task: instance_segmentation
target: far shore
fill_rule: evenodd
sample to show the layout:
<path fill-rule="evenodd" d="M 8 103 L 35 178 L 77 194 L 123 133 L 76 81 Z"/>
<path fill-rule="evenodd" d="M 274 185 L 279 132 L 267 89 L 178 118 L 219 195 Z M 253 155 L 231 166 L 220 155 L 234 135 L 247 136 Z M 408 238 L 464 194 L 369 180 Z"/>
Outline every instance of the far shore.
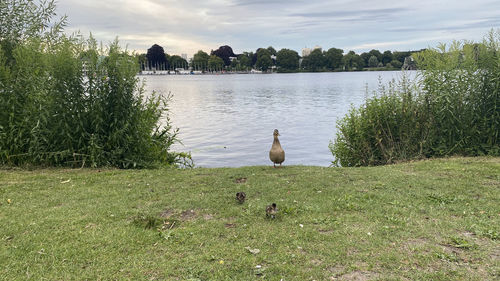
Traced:
<path fill-rule="evenodd" d="M 383 67 L 384 68 L 365 68 L 361 70 L 346 70 L 324 71 L 274 71 L 266 72 L 254 70 L 250 71 L 207 71 L 203 72 L 199 71 L 166 71 L 162 70 L 158 71 L 141 71 L 137 74 L 142 76 L 157 75 L 220 75 L 243 74 L 279 74 L 302 73 L 327 73 L 350 72 L 354 72 L 377 71 L 404 71 L 404 69 L 387 68 Z"/>

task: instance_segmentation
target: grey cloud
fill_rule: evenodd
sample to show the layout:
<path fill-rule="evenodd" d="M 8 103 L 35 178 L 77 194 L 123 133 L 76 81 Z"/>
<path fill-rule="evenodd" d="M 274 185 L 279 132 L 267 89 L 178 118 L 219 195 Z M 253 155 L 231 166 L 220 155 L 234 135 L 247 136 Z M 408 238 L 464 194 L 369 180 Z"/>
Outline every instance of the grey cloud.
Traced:
<path fill-rule="evenodd" d="M 284 7 L 288 6 L 295 3 L 296 4 L 300 3 L 307 4 L 305 3 L 310 3 L 309 1 L 293 0 L 275 0 L 271 1 L 267 0 L 235 0 L 231 2 L 232 6 L 262 6 L 260 5 L 271 6 L 279 5 L 281 6 L 285 5 Z"/>
<path fill-rule="evenodd" d="M 148 42 L 159 36 L 163 36 L 165 44 L 180 46 L 179 49 L 192 42 L 194 49 L 204 48 L 221 43 L 228 44 L 240 51 L 250 50 L 267 45 L 280 46 L 298 50 L 306 45 L 317 44 L 327 47 L 358 46 L 376 41 L 382 38 L 388 42 L 397 42 L 415 38 L 431 38 L 430 33 L 437 31 L 459 32 L 459 37 L 477 40 L 484 34 L 483 30 L 500 26 L 499 1 L 487 0 L 477 0 L 473 3 L 464 1 L 446 0 L 435 2 L 431 0 L 423 0 L 417 4 L 410 0 L 401 0 L 396 4 L 386 0 L 307 0 L 188 0 L 106 0 L 66 0 L 58 2 L 58 11 L 69 16 L 69 30 L 81 29 L 112 38 L 117 35 L 130 41 L 138 43 L 133 46 L 142 49 L 156 42 Z M 427 40 L 423 47 L 433 42 Z M 434 38 L 442 34 L 432 34 Z M 96 38 L 104 40 L 109 38 Z"/>
<path fill-rule="evenodd" d="M 321 12 L 307 12 L 290 14 L 290 16 L 295 17 L 318 18 L 325 18 L 346 17 L 354 17 L 358 18 L 367 17 L 382 17 L 395 15 L 399 13 L 410 11 L 410 9 L 404 8 L 388 8 L 386 9 L 381 9 L 349 10 L 344 10 Z"/>
<path fill-rule="evenodd" d="M 470 29 L 481 28 L 498 28 L 500 25 L 500 18 L 487 18 L 477 22 L 471 23 L 467 23 L 451 25 L 441 24 L 443 25 L 435 24 L 431 27 L 405 27 L 395 28 L 389 29 L 389 31 L 398 33 L 419 32 L 443 31 L 462 31 Z"/>

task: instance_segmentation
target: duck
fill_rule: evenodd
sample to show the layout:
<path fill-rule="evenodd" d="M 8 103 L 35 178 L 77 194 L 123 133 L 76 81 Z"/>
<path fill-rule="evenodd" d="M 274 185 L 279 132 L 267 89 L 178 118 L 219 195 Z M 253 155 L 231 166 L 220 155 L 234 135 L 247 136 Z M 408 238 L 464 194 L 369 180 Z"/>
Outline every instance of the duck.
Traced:
<path fill-rule="evenodd" d="M 266 206 L 266 217 L 276 218 L 275 217 L 277 212 L 277 208 L 276 203 L 272 203 L 271 205 Z"/>
<path fill-rule="evenodd" d="M 276 128 L 273 133 L 274 139 L 274 140 L 271 148 L 269 152 L 269 157 L 270 159 L 273 163 L 275 168 L 276 168 L 276 164 L 280 164 L 280 168 L 285 159 L 285 153 L 283 149 L 280 144 L 280 142 L 278 138 L 278 136 L 280 136 L 279 132 Z"/>
<path fill-rule="evenodd" d="M 247 195 L 243 192 L 237 192 L 236 194 L 236 198 L 240 204 L 244 203 L 246 196 Z"/>

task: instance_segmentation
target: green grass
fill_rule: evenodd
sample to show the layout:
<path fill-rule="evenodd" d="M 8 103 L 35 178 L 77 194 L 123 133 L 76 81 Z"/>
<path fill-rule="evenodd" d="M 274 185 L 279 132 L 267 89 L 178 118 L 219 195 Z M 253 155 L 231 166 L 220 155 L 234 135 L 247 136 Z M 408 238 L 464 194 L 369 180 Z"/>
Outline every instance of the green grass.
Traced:
<path fill-rule="evenodd" d="M 357 168 L 336 168 L 289 166 L 277 169 L 267 166 L 236 168 L 179 170 L 171 169 L 145 170 L 73 170 L 53 169 L 28 171 L 24 170 L 0 170 L 0 280 L 109 280 L 113 279 L 148 280 L 389 280 L 492 280 L 500 278 L 500 158 L 451 158 L 385 166 Z M 265 217 L 265 206 L 276 202 L 280 213 L 274 220 Z M 234 197 L 239 190 L 247 194 L 247 201 L 240 205 Z"/>

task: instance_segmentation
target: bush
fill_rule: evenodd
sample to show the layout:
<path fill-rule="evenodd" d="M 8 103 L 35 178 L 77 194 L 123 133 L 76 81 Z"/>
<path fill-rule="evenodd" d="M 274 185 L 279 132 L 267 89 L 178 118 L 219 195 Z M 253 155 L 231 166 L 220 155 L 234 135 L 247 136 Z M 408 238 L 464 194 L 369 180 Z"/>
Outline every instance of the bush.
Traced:
<path fill-rule="evenodd" d="M 402 65 L 403 65 L 400 61 L 396 60 L 394 60 L 389 63 L 393 66 L 392 67 L 399 69 L 401 69 Z"/>
<path fill-rule="evenodd" d="M 92 38 L 86 41 L 66 37 L 52 29 L 44 34 L 28 35 L 19 41 L 5 33 L 30 24 L 26 15 L 20 13 L 18 21 L 28 21 L 23 25 L 14 25 L 12 29 L 1 30 L 0 45 L 0 165 L 20 166 L 26 165 L 96 167 L 101 166 L 112 166 L 122 168 L 147 167 L 159 164 L 189 163 L 189 155 L 169 151 L 170 146 L 176 141 L 177 131 L 170 126 L 167 111 L 168 98 L 154 95 L 146 98 L 142 85 L 136 76 L 138 69 L 138 63 L 135 57 L 120 49 L 118 42 L 114 42 L 106 49 L 99 48 Z M 46 18 L 39 21 L 46 22 L 55 9 L 52 1 L 41 3 L 47 5 Z M 21 11 L 15 8 L 21 1 L 8 1 L 1 4 L 15 11 Z M 159 121 L 163 116 L 166 126 L 160 126 Z M 30 0 L 24 5 L 35 5 Z M 32 11 L 45 10 L 34 7 Z M 16 33 L 27 33 L 21 29 Z"/>
<path fill-rule="evenodd" d="M 391 163 L 398 160 L 420 157 L 426 155 L 425 146 L 428 136 L 428 127 L 427 116 L 421 111 L 418 90 L 418 85 L 404 77 L 398 82 L 392 81 L 387 87 L 381 86 L 379 90 L 380 95 L 368 99 L 364 105 L 358 108 L 351 108 L 349 114 L 338 122 L 338 131 L 335 143 L 330 143 L 330 148 L 336 159 L 335 164 L 345 166 L 356 166 L 377 165 Z"/>
<path fill-rule="evenodd" d="M 93 40 L 77 43 L 67 38 L 51 45 L 49 49 L 39 41 L 33 40 L 29 43 L 17 45 L 12 52 L 15 63 L 9 66 L 5 64 L 6 58 L 0 50 L 0 84 L 2 88 L 0 95 L 0 163 L 6 165 L 92 166 L 113 166 L 123 168 L 151 166 L 155 163 L 173 164 L 179 161 L 179 154 L 171 153 L 168 148 L 176 139 L 176 131 L 171 128 L 167 119 L 167 126 L 159 127 L 158 122 L 167 109 L 168 98 L 154 95 L 145 99 L 143 88 L 136 76 L 138 67 L 134 57 L 121 50 L 116 42 L 109 46 L 107 50 L 99 50 Z"/>
<path fill-rule="evenodd" d="M 441 46 L 437 49 L 423 51 L 415 56 L 418 66 L 423 69 L 422 74 L 422 83 L 423 95 L 428 101 L 428 105 L 431 112 L 433 128 L 429 145 L 433 155 L 442 156 L 455 154 L 466 155 L 499 155 L 500 104 L 500 29 L 496 34 L 492 31 L 489 37 L 481 44 L 474 44 L 466 42 L 460 43 L 456 42 L 446 50 L 445 46 Z"/>
<path fill-rule="evenodd" d="M 426 50 L 415 55 L 419 69 L 423 69 L 413 82 L 404 77 L 398 82 L 391 82 L 388 87 L 381 87 L 376 96 L 367 100 L 363 106 L 351 109 L 348 115 L 337 123 L 338 132 L 334 143 L 330 143 L 330 149 L 336 158 L 334 164 L 346 166 L 378 165 L 425 157 L 457 155 L 473 156 L 478 155 L 500 155 L 499 141 L 500 121 L 500 48 L 500 33 L 492 31 L 489 37 L 481 44 L 473 44 L 466 42 L 456 42 L 447 49 L 443 45 L 436 49 Z"/>

